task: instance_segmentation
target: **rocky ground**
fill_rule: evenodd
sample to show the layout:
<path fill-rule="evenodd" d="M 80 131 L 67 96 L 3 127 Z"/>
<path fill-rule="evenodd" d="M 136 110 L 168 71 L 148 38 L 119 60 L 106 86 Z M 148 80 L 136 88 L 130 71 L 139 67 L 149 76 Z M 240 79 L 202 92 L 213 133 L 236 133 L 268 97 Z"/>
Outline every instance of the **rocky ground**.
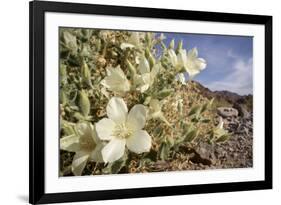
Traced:
<path fill-rule="evenodd" d="M 210 161 L 209 163 L 207 160 L 204 166 L 200 165 L 201 168 L 238 168 L 253 167 L 252 155 L 253 149 L 252 150 L 253 140 L 253 115 L 244 110 L 244 115 L 240 110 L 240 114 L 236 108 L 228 108 L 232 110 L 232 112 L 228 112 L 228 115 L 225 115 L 225 112 L 220 112 L 220 109 L 218 109 L 218 116 L 222 116 L 224 123 L 224 127 L 231 135 L 229 140 L 221 144 L 216 144 L 212 145 L 204 142 L 199 144 L 196 151 L 200 158 L 205 159 L 209 159 Z M 226 108 L 222 108 L 226 110 Z"/>
<path fill-rule="evenodd" d="M 252 150 L 253 138 L 253 117 L 252 113 L 247 112 L 243 107 L 239 106 L 241 108 L 237 109 L 232 107 L 222 107 L 217 110 L 217 122 L 221 116 L 224 122 L 224 127 L 231 135 L 228 141 L 220 144 L 212 144 L 205 142 L 200 142 L 197 147 L 190 149 L 184 146 L 181 147 L 180 151 L 175 155 L 171 161 L 158 161 L 150 167 L 150 171 L 168 171 L 191 170 L 213 169 L 232 168 L 248 168 L 253 166 Z"/>

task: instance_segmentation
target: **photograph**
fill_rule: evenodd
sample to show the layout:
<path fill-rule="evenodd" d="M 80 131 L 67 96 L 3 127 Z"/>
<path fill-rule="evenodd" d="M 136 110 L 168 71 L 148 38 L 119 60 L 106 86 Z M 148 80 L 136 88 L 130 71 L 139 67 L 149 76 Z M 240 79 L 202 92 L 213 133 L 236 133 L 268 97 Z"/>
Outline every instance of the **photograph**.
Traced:
<path fill-rule="evenodd" d="M 176 32 L 116 30 L 112 29 L 91 28 L 59 27 L 59 34 L 59 100 L 58 104 L 59 110 L 59 177 L 119 174 L 138 174 L 142 173 L 244 168 L 253 168 L 253 36 L 225 35 L 202 33 L 180 33 Z"/>

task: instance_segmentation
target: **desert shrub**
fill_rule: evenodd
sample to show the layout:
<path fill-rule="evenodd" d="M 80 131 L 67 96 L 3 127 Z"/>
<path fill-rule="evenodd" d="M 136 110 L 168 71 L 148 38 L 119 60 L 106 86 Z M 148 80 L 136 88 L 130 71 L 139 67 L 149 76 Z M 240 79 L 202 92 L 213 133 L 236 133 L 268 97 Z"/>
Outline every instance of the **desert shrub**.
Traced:
<path fill-rule="evenodd" d="M 81 175 L 154 171 L 150 168 L 155 162 L 164 161 L 173 161 L 183 147 L 189 150 L 202 140 L 212 143 L 219 143 L 228 139 L 228 134 L 223 128 L 222 122 L 215 126 L 213 113 L 211 111 L 214 99 L 209 100 L 200 95 L 186 78 L 187 74 L 191 79 L 206 67 L 206 61 L 198 56 L 198 50 L 194 48 L 188 51 L 184 49 L 182 40 L 175 48 L 173 39 L 167 47 L 163 42 L 165 37 L 163 34 L 105 30 L 60 28 L 60 123 L 61 175 Z"/>

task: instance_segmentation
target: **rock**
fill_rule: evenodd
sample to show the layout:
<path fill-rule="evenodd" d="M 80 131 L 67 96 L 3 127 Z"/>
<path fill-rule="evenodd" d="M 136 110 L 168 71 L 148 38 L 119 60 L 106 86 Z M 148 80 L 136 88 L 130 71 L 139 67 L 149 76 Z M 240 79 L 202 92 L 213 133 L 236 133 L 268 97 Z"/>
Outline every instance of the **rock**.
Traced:
<path fill-rule="evenodd" d="M 214 160 L 216 158 L 214 153 L 215 151 L 214 145 L 210 144 L 206 142 L 200 142 L 196 148 L 195 149 L 196 153 L 199 154 L 201 158 L 205 159 L 209 159 Z"/>
<path fill-rule="evenodd" d="M 227 130 L 231 132 L 235 132 L 239 126 L 239 124 L 237 123 L 229 123 L 227 126 Z"/>
<path fill-rule="evenodd" d="M 245 106 L 242 105 L 238 103 L 235 103 L 233 106 L 233 108 L 237 109 L 239 113 L 239 117 L 240 116 L 247 119 L 250 118 L 250 113 L 246 110 Z"/>
<path fill-rule="evenodd" d="M 234 108 L 226 107 L 221 107 L 217 108 L 217 110 L 218 114 L 224 118 L 233 117 L 237 117 L 238 115 L 238 110 Z"/>

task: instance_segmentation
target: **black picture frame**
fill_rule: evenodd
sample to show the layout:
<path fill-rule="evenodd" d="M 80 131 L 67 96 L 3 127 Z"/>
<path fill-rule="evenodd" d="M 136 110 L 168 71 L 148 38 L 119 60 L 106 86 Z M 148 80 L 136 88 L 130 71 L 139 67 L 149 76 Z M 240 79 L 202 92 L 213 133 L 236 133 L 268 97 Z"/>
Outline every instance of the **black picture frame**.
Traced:
<path fill-rule="evenodd" d="M 29 164 L 29 202 L 33 204 L 98 200 L 161 196 L 223 192 L 251 190 L 272 189 L 272 16 L 238 14 L 207 12 L 177 10 L 115 6 L 70 3 L 34 1 L 29 4 L 30 20 L 29 40 L 30 44 L 30 83 L 29 87 L 30 95 L 29 119 L 30 125 L 30 140 L 29 149 L 30 153 Z M 265 139 L 265 180 L 261 181 L 253 181 L 229 183 L 205 184 L 144 188 L 114 190 L 61 193 L 56 193 L 50 194 L 45 192 L 45 171 L 44 158 L 45 148 L 44 144 L 45 102 L 45 78 L 44 65 L 45 61 L 44 56 L 44 35 L 45 29 L 44 16 L 45 12 L 55 12 L 85 14 L 109 15 L 118 16 L 144 17 L 170 19 L 195 20 L 200 21 L 237 23 L 250 24 L 259 24 L 265 26 L 265 94 L 265 131 L 264 135 Z"/>

